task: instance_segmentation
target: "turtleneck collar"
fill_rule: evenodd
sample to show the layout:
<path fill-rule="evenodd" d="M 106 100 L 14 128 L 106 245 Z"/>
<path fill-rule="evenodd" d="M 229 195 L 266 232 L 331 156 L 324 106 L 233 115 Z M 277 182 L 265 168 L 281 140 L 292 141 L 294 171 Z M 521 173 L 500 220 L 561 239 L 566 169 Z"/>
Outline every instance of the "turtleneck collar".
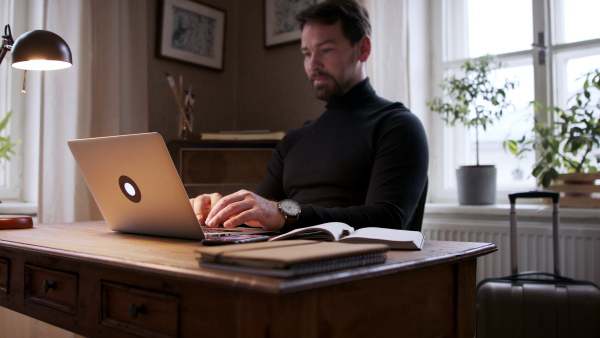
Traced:
<path fill-rule="evenodd" d="M 367 76 L 367 78 L 358 83 L 342 96 L 338 98 L 327 101 L 326 108 L 327 110 L 344 108 L 347 107 L 356 107 L 357 104 L 365 103 L 371 98 L 377 97 L 375 91 L 370 84 L 370 80 Z"/>

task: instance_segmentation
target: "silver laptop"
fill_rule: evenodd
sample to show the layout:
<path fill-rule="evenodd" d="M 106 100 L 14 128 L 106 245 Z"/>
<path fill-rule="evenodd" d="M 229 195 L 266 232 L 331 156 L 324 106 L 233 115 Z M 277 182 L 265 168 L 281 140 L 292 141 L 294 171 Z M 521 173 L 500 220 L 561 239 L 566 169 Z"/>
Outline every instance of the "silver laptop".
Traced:
<path fill-rule="evenodd" d="M 244 234 L 257 234 L 270 232 L 263 229 L 245 227 L 227 228 L 209 228 L 200 226 L 185 190 L 162 137 L 157 133 L 137 134 L 84 139 L 68 141 L 68 145 L 91 192 L 107 224 L 111 230 L 129 233 L 200 240 L 207 238 Z"/>

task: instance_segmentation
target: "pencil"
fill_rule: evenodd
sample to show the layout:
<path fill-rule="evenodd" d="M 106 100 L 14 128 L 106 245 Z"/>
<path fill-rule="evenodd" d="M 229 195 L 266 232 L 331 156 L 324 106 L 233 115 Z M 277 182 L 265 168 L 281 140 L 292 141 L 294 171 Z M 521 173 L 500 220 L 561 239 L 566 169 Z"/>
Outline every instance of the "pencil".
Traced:
<path fill-rule="evenodd" d="M 182 97 L 177 93 L 176 85 L 175 87 L 175 82 L 171 74 L 167 73 L 167 79 L 173 93 L 179 109 L 181 115 L 184 121 L 184 122 L 188 127 L 189 129 L 190 123 L 185 115 L 185 111 L 184 110 L 180 99 L 178 98 Z"/>

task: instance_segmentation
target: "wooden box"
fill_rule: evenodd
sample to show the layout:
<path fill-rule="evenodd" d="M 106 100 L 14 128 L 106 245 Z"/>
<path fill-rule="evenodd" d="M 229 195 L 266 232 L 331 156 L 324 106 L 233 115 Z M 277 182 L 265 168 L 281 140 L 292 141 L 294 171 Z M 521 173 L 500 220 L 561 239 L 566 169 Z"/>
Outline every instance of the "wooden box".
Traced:
<path fill-rule="evenodd" d="M 597 182 L 600 178 L 600 173 L 573 173 L 569 174 L 560 174 L 555 182 L 546 189 L 561 192 L 561 197 L 559 203 L 561 207 L 599 208 L 600 208 L 600 186 Z"/>

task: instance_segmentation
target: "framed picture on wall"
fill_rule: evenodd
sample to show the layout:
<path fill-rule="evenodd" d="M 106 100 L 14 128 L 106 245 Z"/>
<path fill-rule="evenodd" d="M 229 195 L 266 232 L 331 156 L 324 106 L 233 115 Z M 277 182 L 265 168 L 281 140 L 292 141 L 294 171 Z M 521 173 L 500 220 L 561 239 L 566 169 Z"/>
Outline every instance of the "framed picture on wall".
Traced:
<path fill-rule="evenodd" d="M 269 47 L 299 40 L 301 36 L 300 26 L 294 17 L 301 11 L 308 7 L 324 0 L 265 0 L 265 46 Z"/>
<path fill-rule="evenodd" d="M 194 1 L 184 0 L 163 0 L 161 6 L 161 23 L 159 36 L 160 38 L 158 52 L 159 57 L 180 61 L 219 70 L 223 69 L 224 40 L 225 36 L 225 11 Z"/>

